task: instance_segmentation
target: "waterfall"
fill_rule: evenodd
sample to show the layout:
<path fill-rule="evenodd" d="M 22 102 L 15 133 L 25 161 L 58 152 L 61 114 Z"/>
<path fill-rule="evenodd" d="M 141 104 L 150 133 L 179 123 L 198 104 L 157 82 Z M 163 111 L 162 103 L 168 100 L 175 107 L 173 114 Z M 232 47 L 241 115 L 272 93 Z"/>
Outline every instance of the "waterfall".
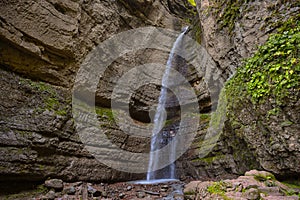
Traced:
<path fill-rule="evenodd" d="M 170 148 L 169 158 L 170 164 L 167 168 L 166 173 L 163 175 L 157 174 L 158 165 L 160 158 L 160 156 L 157 150 L 161 147 L 162 139 L 165 143 L 169 143 L 172 139 L 171 137 L 163 138 L 162 134 L 173 134 L 169 132 L 161 132 L 165 121 L 167 117 L 166 107 L 167 99 L 167 93 L 168 93 L 166 85 L 168 85 L 170 77 L 170 71 L 173 66 L 172 62 L 176 56 L 175 52 L 179 50 L 176 49 L 180 46 L 180 44 L 183 38 L 189 27 L 186 27 L 183 31 L 177 38 L 172 48 L 167 62 L 165 71 L 162 78 L 162 87 L 160 93 L 158 104 L 154 118 L 154 126 L 152 132 L 151 145 L 150 156 L 147 174 L 147 181 L 158 179 L 175 179 L 175 165 L 174 161 L 176 156 L 176 142 L 173 142 Z"/>

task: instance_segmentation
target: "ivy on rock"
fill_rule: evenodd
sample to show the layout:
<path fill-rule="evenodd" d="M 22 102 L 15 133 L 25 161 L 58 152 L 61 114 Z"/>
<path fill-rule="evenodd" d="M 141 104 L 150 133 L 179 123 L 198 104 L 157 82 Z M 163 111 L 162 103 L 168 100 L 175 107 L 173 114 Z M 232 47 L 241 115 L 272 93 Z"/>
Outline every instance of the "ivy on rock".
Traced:
<path fill-rule="evenodd" d="M 233 93 L 241 93 L 241 91 L 246 91 L 248 95 L 250 95 L 253 103 L 258 103 L 263 101 L 268 97 L 274 98 L 279 106 L 283 101 L 283 99 L 292 93 L 296 90 L 299 90 L 300 72 L 300 64 L 299 60 L 300 48 L 300 21 L 298 20 L 299 16 L 290 19 L 280 28 L 276 34 L 271 34 L 266 43 L 260 47 L 254 55 L 246 60 L 241 68 L 240 67 L 232 80 L 228 82 L 227 87 L 228 89 L 230 87 Z"/>

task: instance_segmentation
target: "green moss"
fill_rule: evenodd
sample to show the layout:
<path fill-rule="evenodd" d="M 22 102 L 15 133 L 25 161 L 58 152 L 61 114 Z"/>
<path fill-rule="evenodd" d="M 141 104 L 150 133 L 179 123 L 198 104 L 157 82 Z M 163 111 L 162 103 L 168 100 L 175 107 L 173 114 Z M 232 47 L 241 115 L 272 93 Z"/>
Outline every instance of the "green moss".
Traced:
<path fill-rule="evenodd" d="M 200 113 L 200 119 L 202 122 L 205 121 L 209 121 L 211 117 L 211 115 L 207 113 Z"/>
<path fill-rule="evenodd" d="M 234 77 L 226 83 L 227 96 L 231 98 L 232 102 L 245 101 L 245 98 L 250 97 L 252 103 L 262 103 L 267 99 L 271 98 L 275 99 L 278 106 L 284 103 L 284 99 L 290 95 L 295 91 L 299 91 L 300 73 L 300 61 L 299 57 L 300 47 L 300 21 L 299 21 L 292 18 L 286 22 L 285 25 L 278 29 L 278 33 L 270 35 L 270 36 L 266 43 L 260 47 L 256 53 L 250 58 L 245 61 L 242 67 L 240 67 Z"/>
<path fill-rule="evenodd" d="M 202 35 L 202 31 L 201 24 L 199 18 L 197 14 L 195 14 L 195 16 L 193 20 L 192 20 L 190 24 L 192 24 L 192 35 L 193 39 L 197 41 L 200 45 L 201 43 Z M 200 91 L 196 91 L 197 96 L 198 95 Z"/>
<path fill-rule="evenodd" d="M 268 111 L 267 115 L 267 119 L 268 118 L 273 115 L 274 116 L 278 115 L 280 111 L 280 108 L 278 107 L 276 107 Z"/>
<path fill-rule="evenodd" d="M 257 174 L 259 175 L 256 175 L 255 174 L 254 179 L 261 182 L 268 181 L 272 180 L 272 181 L 276 180 L 275 176 L 271 174 L 272 175 L 265 176 L 261 174 Z"/>
<path fill-rule="evenodd" d="M 300 180 L 290 180 L 288 181 L 283 181 L 282 183 L 291 188 L 295 188 L 300 189 Z"/>
<path fill-rule="evenodd" d="M 103 119 L 107 119 L 110 122 L 114 122 L 114 117 L 113 115 L 117 112 L 113 112 L 111 108 L 97 107 L 95 107 L 96 114 L 101 118 Z"/>
<path fill-rule="evenodd" d="M 285 121 L 280 124 L 282 126 L 280 127 L 285 127 L 290 126 L 294 123 L 288 120 L 287 120 Z"/>
<path fill-rule="evenodd" d="M 23 192 L 18 194 L 14 194 L 8 195 L 4 197 L 7 200 L 24 199 L 32 199 L 32 197 L 43 194 L 45 194 L 49 191 L 44 185 L 41 185 L 37 186 L 35 190 Z"/>
<path fill-rule="evenodd" d="M 17 133 L 23 137 L 27 137 L 25 136 L 29 137 L 27 136 L 31 137 L 32 136 L 32 132 L 28 131 L 18 130 L 16 130 Z"/>
<path fill-rule="evenodd" d="M 221 181 L 219 182 L 214 182 L 211 186 L 210 185 L 207 189 L 208 192 L 212 194 L 224 194 L 226 192 L 226 188 L 227 188 L 225 183 Z"/>
<path fill-rule="evenodd" d="M 225 200 L 231 200 L 231 198 L 230 198 L 225 195 L 227 186 L 223 181 L 219 181 L 221 182 L 215 182 L 207 188 L 207 191 L 211 194 L 216 194 L 220 196 Z"/>
<path fill-rule="evenodd" d="M 179 120 L 177 119 L 170 119 L 166 120 L 164 126 L 166 126 L 164 127 L 169 126 L 173 124 L 177 121 Z"/>
<path fill-rule="evenodd" d="M 225 27 L 228 27 L 230 33 L 232 33 L 233 29 L 234 29 L 236 20 L 241 16 L 241 7 L 246 4 L 254 0 L 229 0 L 231 1 L 225 0 L 214 0 L 214 2 L 212 6 L 214 16 L 215 16 L 219 25 L 220 30 L 221 29 Z"/>
<path fill-rule="evenodd" d="M 38 167 L 41 171 L 45 170 L 45 167 L 47 166 L 40 164 L 39 163 Z"/>
<path fill-rule="evenodd" d="M 44 105 L 40 107 L 36 107 L 35 110 L 36 113 L 42 113 L 45 109 L 56 112 L 55 113 L 55 114 L 63 116 L 67 115 L 67 106 L 62 104 L 70 104 L 70 100 L 66 100 L 66 102 L 60 97 L 55 89 L 50 85 L 43 82 L 36 82 L 29 79 L 20 78 L 20 83 L 28 85 L 33 89 L 31 90 L 41 93 L 41 97 L 42 97 L 44 101 Z"/>
<path fill-rule="evenodd" d="M 227 99 L 226 92 L 223 90 L 221 90 L 219 97 L 217 110 L 211 114 L 211 123 L 210 125 L 215 127 L 216 129 L 218 126 L 218 129 L 221 122 L 223 126 L 223 123 L 226 117 L 226 106 L 228 102 L 227 103 Z"/>
<path fill-rule="evenodd" d="M 189 191 L 191 192 L 186 192 L 183 194 L 188 196 L 189 195 L 195 195 L 197 193 L 193 192 Z"/>
<path fill-rule="evenodd" d="M 235 27 L 235 24 L 238 19 L 241 18 L 244 13 L 252 9 L 249 5 L 249 3 L 255 0 L 215 0 L 211 2 L 209 10 L 215 17 L 219 26 L 219 29 L 223 29 L 224 27 L 228 28 L 230 34 L 232 34 Z M 271 30 L 281 26 L 284 22 L 284 13 L 280 9 L 283 4 L 285 5 L 285 9 L 287 10 L 295 7 L 299 7 L 299 2 L 292 0 L 284 0 L 279 3 L 270 3 L 267 8 L 272 12 L 271 16 L 264 18 L 265 24 L 270 26 Z M 277 19 L 274 23 L 268 23 L 272 18 Z M 263 25 L 262 30 L 267 26 Z"/>
<path fill-rule="evenodd" d="M 287 186 L 289 187 L 289 189 L 285 191 L 284 190 L 285 195 L 289 196 L 296 195 L 297 193 L 295 190 L 299 190 L 300 188 L 300 180 L 290 180 L 286 181 L 283 181 L 282 183 Z M 298 196 L 300 197 L 300 193 L 298 193 Z"/>
<path fill-rule="evenodd" d="M 193 162 L 198 161 L 202 161 L 206 163 L 207 164 L 211 164 L 216 160 L 224 159 L 225 157 L 225 155 L 217 155 L 215 156 L 202 158 L 198 158 L 191 161 L 195 161 Z"/>

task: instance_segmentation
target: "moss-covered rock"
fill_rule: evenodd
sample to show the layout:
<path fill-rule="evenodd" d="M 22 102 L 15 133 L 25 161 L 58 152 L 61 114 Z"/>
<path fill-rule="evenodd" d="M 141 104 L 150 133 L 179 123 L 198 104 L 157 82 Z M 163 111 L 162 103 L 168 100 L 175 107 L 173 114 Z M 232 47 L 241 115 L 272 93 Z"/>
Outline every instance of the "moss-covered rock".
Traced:
<path fill-rule="evenodd" d="M 252 149 L 256 158 L 264 169 L 268 170 L 284 178 L 295 175 L 299 175 L 300 171 L 300 165 L 299 161 L 300 151 L 299 133 L 300 93 L 299 83 L 300 71 L 300 62 L 299 58 L 300 46 L 300 34 L 299 36 L 300 24 L 297 16 L 291 18 L 280 26 L 276 34 L 271 35 L 264 45 L 260 46 L 257 52 L 251 57 L 247 59 L 227 84 L 225 88 L 228 100 L 227 109 L 227 115 L 234 134 L 238 135 L 244 139 L 250 149 Z"/>

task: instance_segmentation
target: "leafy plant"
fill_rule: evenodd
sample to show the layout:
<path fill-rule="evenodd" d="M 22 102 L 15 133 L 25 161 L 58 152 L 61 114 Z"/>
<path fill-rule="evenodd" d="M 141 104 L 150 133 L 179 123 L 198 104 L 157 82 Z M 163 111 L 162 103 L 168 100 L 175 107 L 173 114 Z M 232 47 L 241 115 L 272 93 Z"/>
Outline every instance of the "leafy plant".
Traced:
<path fill-rule="evenodd" d="M 222 181 L 218 182 L 215 182 L 207 188 L 207 191 L 211 194 L 216 194 L 220 196 L 225 200 L 231 200 L 231 198 L 230 198 L 225 195 L 227 186 L 226 187 L 226 183 Z"/>
<path fill-rule="evenodd" d="M 210 185 L 207 189 L 208 192 L 212 194 L 224 194 L 226 191 L 226 184 L 224 182 L 220 181 L 221 182 L 214 182 L 211 186 Z"/>
<path fill-rule="evenodd" d="M 195 7 L 196 5 L 195 0 L 188 0 L 188 1 L 191 5 Z"/>
<path fill-rule="evenodd" d="M 300 72 L 300 62 L 299 58 L 300 50 L 300 21 L 294 18 L 292 18 L 286 22 L 285 25 L 278 29 L 278 33 L 270 35 L 270 36 L 266 43 L 260 47 L 256 53 L 250 58 L 246 60 L 241 68 L 237 72 L 233 80 L 243 86 L 236 86 L 239 87 L 243 87 L 251 97 L 252 101 L 255 103 L 263 101 L 267 97 L 271 97 L 276 100 L 276 104 L 280 105 L 283 103 L 283 99 L 289 95 L 294 90 L 299 90 Z M 228 85 L 232 84 L 229 81 Z"/>

